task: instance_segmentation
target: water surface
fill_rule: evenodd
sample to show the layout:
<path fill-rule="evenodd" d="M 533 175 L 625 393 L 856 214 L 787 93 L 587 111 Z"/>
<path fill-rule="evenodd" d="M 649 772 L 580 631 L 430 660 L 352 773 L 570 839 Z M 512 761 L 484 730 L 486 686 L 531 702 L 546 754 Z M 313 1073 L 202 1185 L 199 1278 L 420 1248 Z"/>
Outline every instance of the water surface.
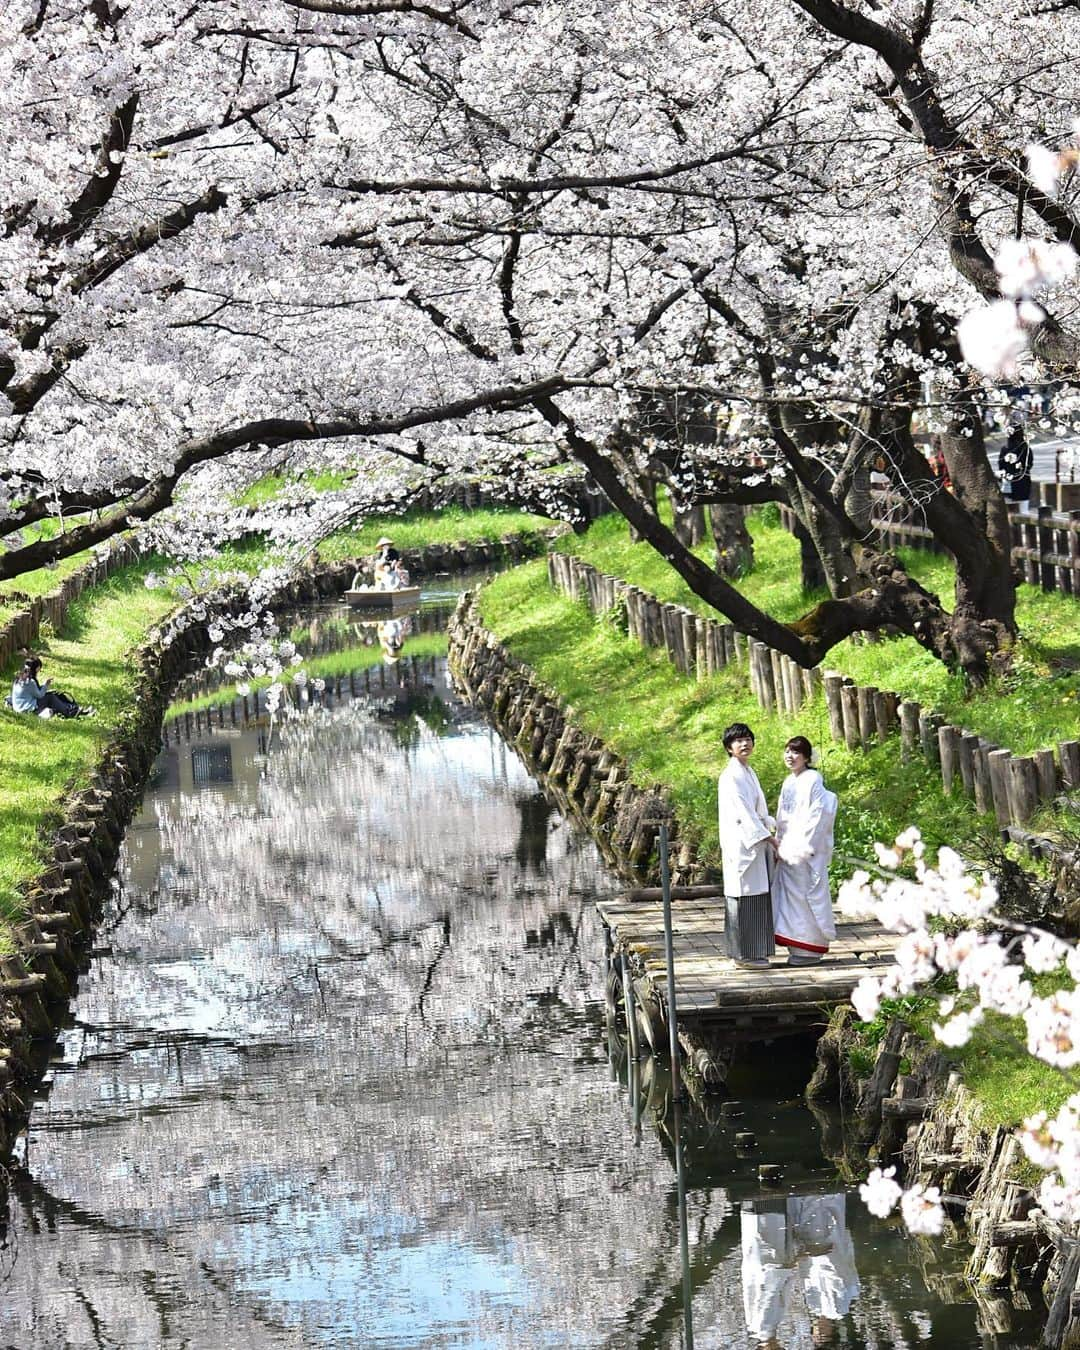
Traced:
<path fill-rule="evenodd" d="M 276 732 L 226 716 L 173 735 L 128 835 L 114 893 L 12 1183 L 10 1220 L 0 1258 L 0 1343 L 7 1346 L 330 1347 L 734 1347 L 1035 1345 L 1038 1316 L 1003 1303 L 978 1305 L 960 1279 L 964 1250 L 910 1241 L 868 1216 L 829 1161 L 836 1122 L 813 1116 L 797 1098 L 808 1067 L 805 1047 L 779 1047 L 735 1065 L 732 1083 L 761 1146 L 753 1156 L 735 1150 L 733 1123 L 697 1110 L 673 1112 L 659 1067 L 632 1068 L 604 1028 L 602 938 L 593 902 L 618 887 L 590 841 L 555 812 L 514 755 L 450 690 L 441 659 L 409 659 L 409 634 L 396 662 L 363 669 L 305 718 Z M 343 613 L 317 609 L 304 620 L 324 650 Z M 760 1160 L 784 1164 L 784 1188 L 766 1191 L 756 1181 Z"/>

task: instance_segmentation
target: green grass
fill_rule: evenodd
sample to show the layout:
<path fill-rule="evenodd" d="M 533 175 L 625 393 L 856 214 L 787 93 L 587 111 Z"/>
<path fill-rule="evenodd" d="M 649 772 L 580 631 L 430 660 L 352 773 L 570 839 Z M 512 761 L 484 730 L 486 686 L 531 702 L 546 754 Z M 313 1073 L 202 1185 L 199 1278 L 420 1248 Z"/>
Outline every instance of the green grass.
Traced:
<path fill-rule="evenodd" d="M 537 532 L 551 528 L 553 522 L 546 518 L 508 510 L 494 509 L 467 511 L 458 507 L 449 507 L 437 513 L 415 511 L 398 517 L 374 517 L 367 519 L 359 530 L 342 531 L 328 537 L 319 547 L 319 557 L 327 561 L 373 554 L 377 539 L 385 533 L 399 549 L 421 549 L 429 545 L 496 540 L 509 533 Z"/>
<path fill-rule="evenodd" d="M 944 714 L 947 719 L 1018 753 L 1027 753 L 1080 735 L 1080 602 L 1071 597 L 1045 593 L 1027 585 L 1020 587 L 1017 612 L 1022 637 L 1012 671 L 975 693 L 909 637 L 888 638 L 875 642 L 847 640 L 828 653 L 827 665 L 863 684 L 889 689 Z M 702 615 L 716 617 L 716 613 L 692 592 L 656 551 L 646 544 L 630 543 L 625 522 L 611 515 L 595 522 L 584 536 L 565 535 L 556 545 L 608 572 Z M 824 592 L 804 592 L 800 584 L 799 547 L 768 509 L 751 516 L 750 527 L 755 546 L 755 566 L 737 585 L 750 600 L 784 622 L 792 621 L 826 596 Z M 901 549 L 900 554 L 914 576 L 950 606 L 955 572 L 949 557 Z M 708 543 L 695 551 L 711 562 L 713 547 Z"/>
<path fill-rule="evenodd" d="M 822 748 L 822 772 L 842 800 L 837 829 L 837 870 L 844 874 L 852 869 L 844 860 L 871 857 L 874 839 L 890 839 L 908 824 L 919 823 L 930 846 L 972 838 L 981 826 L 966 798 L 943 796 L 939 778 L 922 762 L 900 767 L 895 743 L 854 753 L 827 740 L 827 715 L 821 698 L 806 706 L 795 719 L 765 718 L 748 689 L 745 666 L 734 665 L 701 682 L 679 675 L 660 651 L 643 649 L 608 622 L 595 622 L 585 606 L 551 591 L 541 561 L 499 575 L 481 591 L 483 621 L 547 682 L 559 689 L 582 723 L 630 760 L 633 777 L 641 785 L 666 784 L 683 827 L 701 844 L 706 861 L 717 861 L 715 779 L 726 761 L 720 738 L 725 726 L 735 720 L 747 720 L 758 736 L 753 763 L 768 798 L 773 802 L 786 771 L 781 758 L 784 742 L 797 731 Z"/>
<path fill-rule="evenodd" d="M 147 590 L 143 581 L 152 564 L 146 562 L 120 571 L 72 603 L 63 635 L 44 635 L 37 648 L 44 658 L 43 674 L 51 679 L 53 686 L 98 709 L 95 717 L 75 720 L 45 719 L 4 711 L 0 719 L 0 948 L 9 949 L 11 935 L 6 926 L 21 913 L 18 889 L 40 866 L 42 855 L 40 828 L 53 817 L 66 790 L 87 780 L 103 746 L 128 713 L 134 676 L 129 657 L 149 628 L 175 604 L 175 597 L 162 590 Z M 14 671 L 10 667 L 3 673 L 7 685 Z"/>

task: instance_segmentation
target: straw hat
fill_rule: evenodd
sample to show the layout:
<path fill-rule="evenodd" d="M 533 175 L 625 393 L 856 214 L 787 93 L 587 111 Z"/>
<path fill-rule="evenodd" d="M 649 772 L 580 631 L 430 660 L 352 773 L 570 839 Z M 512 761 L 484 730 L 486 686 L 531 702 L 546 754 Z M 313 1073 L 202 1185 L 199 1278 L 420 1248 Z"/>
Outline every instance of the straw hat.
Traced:
<path fill-rule="evenodd" d="M 377 540 L 376 547 L 388 546 L 392 545 L 392 540 L 386 536 L 382 536 Z"/>

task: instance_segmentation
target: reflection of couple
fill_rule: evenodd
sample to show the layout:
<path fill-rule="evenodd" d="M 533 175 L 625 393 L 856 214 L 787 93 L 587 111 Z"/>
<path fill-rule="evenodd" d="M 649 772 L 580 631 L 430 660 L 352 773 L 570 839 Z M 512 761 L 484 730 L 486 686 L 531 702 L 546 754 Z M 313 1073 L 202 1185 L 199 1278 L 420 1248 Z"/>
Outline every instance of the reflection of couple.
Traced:
<path fill-rule="evenodd" d="M 846 1315 L 860 1288 L 854 1261 L 853 1243 L 845 1221 L 845 1196 L 837 1194 L 821 1196 L 795 1196 L 742 1203 L 741 1234 L 744 1311 L 748 1336 L 761 1347 L 771 1350 L 780 1345 L 776 1335 L 782 1321 L 797 1314 L 796 1297 L 801 1289 L 815 1347 L 831 1344 L 835 1323 Z"/>
<path fill-rule="evenodd" d="M 405 639 L 411 630 L 411 620 L 406 616 L 381 622 L 377 626 L 377 630 L 384 661 L 392 665 L 399 660 Z"/>
<path fill-rule="evenodd" d="M 724 731 L 723 743 L 730 759 L 718 781 L 718 813 L 726 913 L 727 954 L 741 967 L 766 967 L 777 943 L 787 947 L 791 965 L 820 962 L 836 933 L 828 881 L 837 799 L 810 764 L 812 749 L 806 737 L 794 736 L 785 745 L 784 760 L 789 772 L 781 790 L 774 829 L 758 779 L 749 764 L 755 737 L 746 723 L 734 723 Z"/>

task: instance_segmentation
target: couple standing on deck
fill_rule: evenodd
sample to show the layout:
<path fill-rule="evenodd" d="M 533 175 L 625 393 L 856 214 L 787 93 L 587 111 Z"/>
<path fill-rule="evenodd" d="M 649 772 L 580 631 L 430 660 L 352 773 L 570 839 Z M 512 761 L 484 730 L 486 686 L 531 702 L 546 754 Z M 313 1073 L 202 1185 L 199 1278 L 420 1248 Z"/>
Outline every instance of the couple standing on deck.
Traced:
<path fill-rule="evenodd" d="M 757 777 L 749 763 L 756 739 L 746 723 L 732 723 L 722 737 L 729 760 L 718 781 L 718 814 L 726 911 L 726 953 L 742 968 L 765 968 L 777 944 L 787 947 L 791 965 L 815 964 L 821 960 L 835 934 L 828 877 L 837 799 L 810 764 L 812 749 L 806 737 L 796 736 L 787 741 L 783 755 L 789 773 L 781 789 L 774 823 Z"/>

